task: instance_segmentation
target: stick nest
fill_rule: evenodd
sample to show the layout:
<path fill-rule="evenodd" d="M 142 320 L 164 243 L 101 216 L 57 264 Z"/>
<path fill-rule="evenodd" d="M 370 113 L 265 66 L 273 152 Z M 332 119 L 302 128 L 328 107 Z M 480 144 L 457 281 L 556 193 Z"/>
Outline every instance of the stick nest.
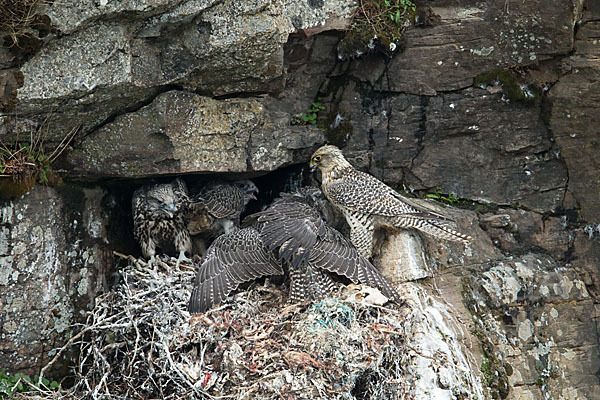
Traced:
<path fill-rule="evenodd" d="M 52 398 L 103 399 L 146 399 L 150 398 L 233 399 L 409 399 L 410 384 L 404 377 L 403 365 L 407 364 L 404 342 L 403 310 L 381 307 L 345 300 L 335 296 L 313 304 L 285 305 L 287 288 L 274 286 L 267 281 L 263 284 L 254 284 L 244 291 L 239 291 L 223 305 L 204 314 L 189 316 L 187 306 L 195 273 L 195 267 L 176 269 L 163 263 L 155 269 L 148 269 L 143 262 L 129 257 L 130 262 L 120 273 L 120 280 L 111 292 L 101 295 L 81 330 L 61 351 L 70 346 L 77 346 L 79 356 L 74 367 L 75 386 Z"/>

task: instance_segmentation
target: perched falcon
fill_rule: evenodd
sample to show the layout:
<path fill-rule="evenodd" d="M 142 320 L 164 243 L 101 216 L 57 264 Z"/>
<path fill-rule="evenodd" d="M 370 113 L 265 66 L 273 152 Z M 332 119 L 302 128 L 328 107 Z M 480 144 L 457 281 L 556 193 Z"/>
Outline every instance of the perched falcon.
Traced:
<path fill-rule="evenodd" d="M 134 236 L 141 246 L 144 257 L 149 258 L 149 267 L 154 262 L 157 248 L 169 253 L 176 251 L 180 252 L 177 262 L 177 267 L 182 260 L 187 260 L 185 253 L 191 254 L 192 246 L 191 239 L 183 218 L 183 212 L 187 199 L 187 191 L 184 181 L 177 179 L 169 184 L 157 184 L 140 187 L 134 192 L 132 200 L 132 211 L 134 219 Z"/>
<path fill-rule="evenodd" d="M 421 206 L 402 196 L 385 184 L 369 174 L 356 170 L 344 157 L 342 153 L 336 146 L 327 145 L 320 148 L 313 154 L 310 163 L 312 169 L 320 168 L 322 175 L 322 190 L 328 200 L 342 211 L 351 229 L 350 236 L 352 242 L 365 257 L 371 257 L 374 229 L 381 227 L 416 229 L 438 238 L 467 243 L 471 238 L 450 228 L 447 224 L 452 221 Z"/>
<path fill-rule="evenodd" d="M 191 197 L 186 217 L 187 227 L 191 235 L 198 236 L 201 242 L 198 246 L 204 253 L 204 240 L 211 240 L 224 233 L 229 233 L 235 228 L 239 227 L 241 214 L 250 200 L 256 200 L 257 187 L 251 180 L 242 180 L 230 183 L 214 182 L 204 187 L 197 193 Z"/>
<path fill-rule="evenodd" d="M 355 283 L 363 283 L 380 289 L 385 296 L 399 303 L 401 298 L 392 287 L 367 259 L 360 255 L 356 249 L 338 232 L 326 224 L 319 210 L 315 208 L 318 204 L 317 197 L 322 195 L 317 188 L 306 188 L 294 194 L 283 194 L 266 210 L 249 216 L 247 220 L 253 222 L 253 226 L 221 236 L 211 245 L 197 275 L 196 284 L 190 301 L 189 312 L 202 312 L 221 301 L 242 282 L 264 275 L 282 274 L 284 264 L 289 269 L 290 289 L 289 301 L 319 300 L 329 294 L 334 287 L 334 282 L 328 273 L 343 275 Z"/>

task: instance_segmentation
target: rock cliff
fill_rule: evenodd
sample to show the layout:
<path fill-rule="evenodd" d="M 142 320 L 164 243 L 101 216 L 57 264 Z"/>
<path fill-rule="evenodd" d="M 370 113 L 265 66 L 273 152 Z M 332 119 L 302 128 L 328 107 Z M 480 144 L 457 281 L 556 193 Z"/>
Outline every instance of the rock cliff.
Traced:
<path fill-rule="evenodd" d="M 478 383 L 465 396 L 472 399 L 481 385 L 491 398 L 526 399 L 600 398 L 600 359 L 596 312 L 600 290 L 600 141 L 600 4 L 592 0 L 547 0 L 488 2 L 469 0 L 417 0 L 415 17 L 396 53 L 375 52 L 348 58 L 338 47 L 357 8 L 355 2 L 303 0 L 200 0 L 156 1 L 64 0 L 32 3 L 35 21 L 14 36 L 2 25 L 5 46 L 0 49 L 0 142 L 6 146 L 16 140 L 24 143 L 43 132 L 45 146 L 52 149 L 73 131 L 74 140 L 52 167 L 65 182 L 57 187 L 38 185 L 22 197 L 1 200 L 0 207 L 0 367 L 34 374 L 72 334 L 72 324 L 83 320 L 97 293 L 108 288 L 117 264 L 110 251 L 138 252 L 131 238 L 130 197 L 134 188 L 153 179 L 182 174 L 189 182 L 213 173 L 225 178 L 255 177 L 266 193 L 283 189 L 291 169 L 300 171 L 314 149 L 325 142 L 339 145 L 352 163 L 398 189 L 439 200 L 435 206 L 475 239 L 468 248 L 411 234 L 392 235 L 382 240 L 379 265 L 390 279 L 404 288 L 416 313 L 432 331 L 416 337 L 411 374 L 421 375 L 419 391 L 453 399 L 444 366 L 425 361 L 460 341 Z M 449 315 L 463 327 L 460 334 L 450 335 L 436 309 Z M 315 102 L 320 106 L 314 126 L 301 121 Z M 467 365 L 444 354 L 444 365 Z"/>

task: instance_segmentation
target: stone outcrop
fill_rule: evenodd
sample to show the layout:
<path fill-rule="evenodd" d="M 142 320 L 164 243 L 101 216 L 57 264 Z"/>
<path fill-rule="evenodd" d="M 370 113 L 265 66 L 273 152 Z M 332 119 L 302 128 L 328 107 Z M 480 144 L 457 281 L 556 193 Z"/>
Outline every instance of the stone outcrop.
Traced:
<path fill-rule="evenodd" d="M 171 91 L 158 95 L 151 104 L 137 111 L 122 115 L 82 139 L 75 150 L 70 153 L 67 161 L 69 170 L 83 176 L 139 177 L 170 173 L 272 171 L 282 166 L 305 161 L 309 156 L 312 148 L 323 141 L 322 132 L 301 127 L 290 127 L 290 114 L 270 112 L 260 100 L 242 99 L 217 100 L 183 91 Z"/>
<path fill-rule="evenodd" d="M 100 188 L 87 189 L 73 188 L 54 189 L 37 185 L 26 197 L 2 204 L 0 211 L 0 296 L 3 300 L 0 307 L 0 333 L 2 345 L 0 356 L 2 366 L 13 371 L 36 373 L 55 355 L 56 349 L 72 336 L 75 322 L 85 322 L 85 311 L 93 304 L 95 296 L 105 288 L 106 279 L 114 261 L 108 249 L 108 207 L 101 203 L 106 193 Z"/>
<path fill-rule="evenodd" d="M 118 2 L 74 2 L 50 3 L 38 12 L 49 15 L 53 33 L 45 38 L 46 45 L 20 67 L 25 82 L 18 91 L 18 104 L 7 122 L 8 130 L 13 134 L 45 123 L 48 141 L 59 142 L 67 132 L 78 128 L 81 137 L 126 111 L 133 111 L 150 102 L 165 89 L 176 87 L 213 96 L 229 96 L 239 93 L 277 93 L 284 89 L 284 46 L 290 33 L 314 27 L 323 30 L 342 27 L 347 24 L 354 5 L 344 2 L 275 2 L 260 0 L 256 1 L 165 1 L 149 4 L 134 1 Z"/>
<path fill-rule="evenodd" d="M 600 115 L 596 112 L 600 101 L 600 91 L 597 86 L 600 76 L 600 49 L 598 45 L 600 34 L 600 11 L 597 5 L 587 2 L 576 37 L 574 52 L 571 56 L 562 60 L 561 68 L 566 74 L 549 90 L 546 116 L 561 155 L 565 162 L 569 172 L 568 199 L 572 206 L 580 209 L 583 220 L 598 222 L 600 213 L 597 188 L 600 187 L 600 174 L 589 175 L 587 171 L 600 169 L 600 164 L 597 156 L 600 146 L 596 138 L 596 130 L 589 127 L 597 127 L 600 122 Z"/>

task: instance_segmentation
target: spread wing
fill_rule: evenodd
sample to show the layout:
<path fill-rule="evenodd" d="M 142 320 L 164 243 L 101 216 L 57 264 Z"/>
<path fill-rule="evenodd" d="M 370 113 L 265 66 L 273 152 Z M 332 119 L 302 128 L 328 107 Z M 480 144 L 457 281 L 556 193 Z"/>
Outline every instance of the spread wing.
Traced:
<path fill-rule="evenodd" d="M 312 249 L 318 241 L 320 236 L 326 234 L 326 226 L 319 212 L 304 202 L 283 198 L 275 202 L 266 210 L 257 214 L 257 220 L 262 241 L 269 250 L 276 250 L 279 259 L 290 263 L 294 267 L 307 263 Z"/>
<path fill-rule="evenodd" d="M 148 257 L 148 249 L 149 245 L 148 242 L 149 223 L 148 216 L 146 213 L 146 205 L 145 200 L 146 192 L 144 187 L 137 189 L 134 193 L 132 199 L 132 211 L 134 223 L 133 232 L 135 239 L 140 243 L 144 256 Z"/>
<path fill-rule="evenodd" d="M 377 288 L 387 297 L 398 303 L 402 303 L 400 296 L 396 291 L 373 265 L 363 256 L 358 251 L 341 233 L 331 227 L 327 227 L 327 233 L 312 249 L 309 261 L 312 266 L 346 277 L 356 284 L 361 283 Z"/>
<path fill-rule="evenodd" d="M 259 232 L 265 246 L 272 250 L 276 250 L 280 260 L 284 260 L 291 263 L 290 274 L 294 271 L 305 271 L 300 266 L 307 265 L 312 268 L 328 271 L 336 274 L 345 276 L 355 283 L 364 283 L 380 289 L 384 295 L 397 302 L 401 302 L 400 297 L 387 281 L 366 258 L 362 256 L 354 246 L 337 231 L 327 225 L 317 210 L 299 198 L 285 197 L 278 200 L 266 210 L 260 213 L 257 219 Z M 295 278 L 298 284 L 304 282 L 303 286 L 308 286 L 307 277 L 301 277 L 301 272 L 297 272 Z"/>
<path fill-rule="evenodd" d="M 258 232 L 252 228 L 245 228 L 221 236 L 214 241 L 207 251 L 204 261 L 198 271 L 188 308 L 191 313 L 204 312 L 213 306 L 221 302 L 242 283 L 262 276 L 284 274 L 280 264 L 271 253 L 263 245 Z"/>
<path fill-rule="evenodd" d="M 370 214 L 393 217 L 394 216 L 410 216 L 414 218 L 431 219 L 436 219 L 442 221 L 449 221 L 447 218 L 413 202 L 399 194 L 382 182 L 370 175 L 360 171 L 352 170 L 351 172 L 327 185 L 326 191 L 328 196 L 332 202 L 344 208 L 366 214 Z"/>

